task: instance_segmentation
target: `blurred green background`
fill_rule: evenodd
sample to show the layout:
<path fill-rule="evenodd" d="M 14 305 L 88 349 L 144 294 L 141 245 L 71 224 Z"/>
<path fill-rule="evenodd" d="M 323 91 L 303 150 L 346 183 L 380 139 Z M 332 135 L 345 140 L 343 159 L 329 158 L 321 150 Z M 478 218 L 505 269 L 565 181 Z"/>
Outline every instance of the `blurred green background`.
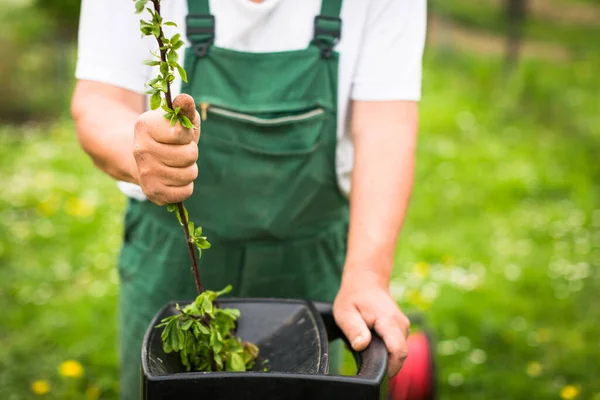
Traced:
<path fill-rule="evenodd" d="M 430 3 L 429 30 L 424 66 L 424 91 L 415 189 L 409 214 L 399 242 L 392 291 L 405 310 L 421 312 L 435 336 L 439 391 L 441 399 L 600 399 L 600 161 L 600 2 L 589 0 L 527 0 L 524 18 L 518 0 L 507 10 L 505 0 L 439 0 Z M 115 303 L 118 295 L 115 262 L 120 242 L 124 199 L 111 180 L 99 172 L 78 147 L 68 109 L 73 82 L 78 1 L 6 0 L 0 4 L 0 88 L 0 354 L 0 399 L 116 399 L 117 387 Z"/>

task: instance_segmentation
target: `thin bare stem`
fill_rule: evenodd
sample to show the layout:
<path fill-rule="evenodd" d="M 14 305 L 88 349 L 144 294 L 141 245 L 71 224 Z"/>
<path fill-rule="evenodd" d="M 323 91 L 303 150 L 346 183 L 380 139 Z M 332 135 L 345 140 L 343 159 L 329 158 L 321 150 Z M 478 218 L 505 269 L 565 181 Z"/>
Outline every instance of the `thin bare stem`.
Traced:
<path fill-rule="evenodd" d="M 197 261 L 196 252 L 194 248 L 194 243 L 191 238 L 190 233 L 188 229 L 188 221 L 185 214 L 184 210 L 184 206 L 182 202 L 177 204 L 179 214 L 183 223 L 184 230 L 189 252 L 192 263 L 192 272 L 194 276 L 195 283 L 199 294 L 203 292 L 203 287 L 201 283 Z"/>

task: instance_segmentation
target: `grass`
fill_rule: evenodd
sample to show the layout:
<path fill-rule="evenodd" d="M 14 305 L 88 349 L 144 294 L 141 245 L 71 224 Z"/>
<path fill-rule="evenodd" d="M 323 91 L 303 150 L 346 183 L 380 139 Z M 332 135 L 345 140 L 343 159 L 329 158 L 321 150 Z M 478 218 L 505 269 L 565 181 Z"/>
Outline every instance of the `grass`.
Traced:
<path fill-rule="evenodd" d="M 600 288 L 600 166 L 596 159 L 600 151 L 600 79 L 596 73 L 597 52 L 568 64 L 527 60 L 511 78 L 503 78 L 501 60 L 429 49 L 426 58 L 416 181 L 411 208 L 398 246 L 392 291 L 405 310 L 422 313 L 435 336 L 441 399 L 600 399 L 600 381 L 598 377 L 600 300 L 597 295 Z M 114 265 L 120 241 L 124 200 L 110 179 L 102 175 L 79 149 L 69 120 L 60 120 L 52 124 L 0 128 L 0 310 L 0 399 L 14 400 L 35 398 L 30 385 L 40 378 L 51 384 L 47 399 L 116 399 L 116 325 L 117 273 Z M 66 360 L 77 360 L 85 369 L 83 378 L 63 378 L 56 368 Z"/>
<path fill-rule="evenodd" d="M 527 18 L 524 33 L 528 39 L 543 42 L 555 43 L 559 42 L 568 46 L 571 53 L 579 57 L 586 57 L 589 51 L 589 46 L 593 37 L 600 35 L 600 26 L 596 24 L 578 24 L 568 20 L 550 22 L 540 16 L 530 13 Z M 472 0 L 464 0 L 442 1 L 435 0 L 431 7 L 438 13 L 452 19 L 453 23 L 466 27 L 486 32 L 504 35 L 506 28 L 506 23 L 502 8 L 503 2 L 484 2 Z M 564 1 L 562 5 L 557 1 L 556 7 L 569 6 L 570 2 Z"/>

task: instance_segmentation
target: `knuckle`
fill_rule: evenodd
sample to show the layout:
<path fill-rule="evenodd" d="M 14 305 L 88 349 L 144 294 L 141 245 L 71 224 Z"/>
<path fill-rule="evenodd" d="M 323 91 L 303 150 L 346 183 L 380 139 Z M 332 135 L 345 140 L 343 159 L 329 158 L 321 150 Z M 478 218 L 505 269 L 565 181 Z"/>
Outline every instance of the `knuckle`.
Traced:
<path fill-rule="evenodd" d="M 183 196 L 184 195 L 186 199 L 190 197 L 193 193 L 194 189 L 194 185 L 195 184 L 191 183 L 190 184 L 186 186 L 183 192 Z"/>
<path fill-rule="evenodd" d="M 198 167 L 196 163 L 195 163 L 188 167 L 188 171 L 189 177 L 190 182 L 192 182 L 197 178 L 198 174 Z"/>
<path fill-rule="evenodd" d="M 401 317 L 401 325 L 406 328 L 405 329 L 409 330 L 411 326 L 411 322 L 409 318 L 406 316 L 402 314 Z"/>
<path fill-rule="evenodd" d="M 197 161 L 198 155 L 198 149 L 197 144 L 194 142 L 187 145 L 186 161 L 190 163 L 194 163 Z"/>
<path fill-rule="evenodd" d="M 143 114 L 139 117 L 138 117 L 134 125 L 134 132 L 137 136 L 137 134 L 146 132 L 148 127 L 147 118 L 146 114 Z"/>
<path fill-rule="evenodd" d="M 146 181 L 152 176 L 152 172 L 151 169 L 147 168 L 139 168 L 139 176 L 142 181 Z"/>
<path fill-rule="evenodd" d="M 147 196 L 154 202 L 158 204 L 157 202 L 160 201 L 164 201 L 165 193 L 163 189 L 159 187 L 150 187 L 146 193 Z"/>
<path fill-rule="evenodd" d="M 145 149 L 141 144 L 135 142 L 133 150 L 133 155 L 136 160 L 140 160 L 143 159 L 143 156 L 146 150 Z"/>
<path fill-rule="evenodd" d="M 397 354 L 400 361 L 403 362 L 407 359 L 409 353 L 407 347 L 404 347 L 400 349 Z"/>

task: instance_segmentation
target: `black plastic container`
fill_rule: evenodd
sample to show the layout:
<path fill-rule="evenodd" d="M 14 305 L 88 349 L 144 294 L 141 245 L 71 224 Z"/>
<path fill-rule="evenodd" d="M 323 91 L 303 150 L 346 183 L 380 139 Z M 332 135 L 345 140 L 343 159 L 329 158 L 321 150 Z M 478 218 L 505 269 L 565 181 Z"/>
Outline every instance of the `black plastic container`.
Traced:
<path fill-rule="evenodd" d="M 333 319 L 331 304 L 313 303 L 300 300 L 250 299 L 223 299 L 218 302 L 224 308 L 237 308 L 242 312 L 238 322 L 236 336 L 256 344 L 260 350 L 260 357 L 268 359 L 269 371 L 229 372 L 184 372 L 177 354 L 165 354 L 162 349 L 160 330 L 153 327 L 163 318 L 176 313 L 175 302 L 169 303 L 157 315 L 147 331 L 142 348 L 142 382 L 143 400 L 169 400 L 193 398 L 204 398 L 230 400 L 261 399 L 366 399 L 385 399 L 387 391 L 387 351 L 382 341 L 375 336 L 366 351 L 355 354 L 358 370 L 357 376 L 328 375 L 329 353 L 329 342 L 339 338 L 343 338 Z"/>

